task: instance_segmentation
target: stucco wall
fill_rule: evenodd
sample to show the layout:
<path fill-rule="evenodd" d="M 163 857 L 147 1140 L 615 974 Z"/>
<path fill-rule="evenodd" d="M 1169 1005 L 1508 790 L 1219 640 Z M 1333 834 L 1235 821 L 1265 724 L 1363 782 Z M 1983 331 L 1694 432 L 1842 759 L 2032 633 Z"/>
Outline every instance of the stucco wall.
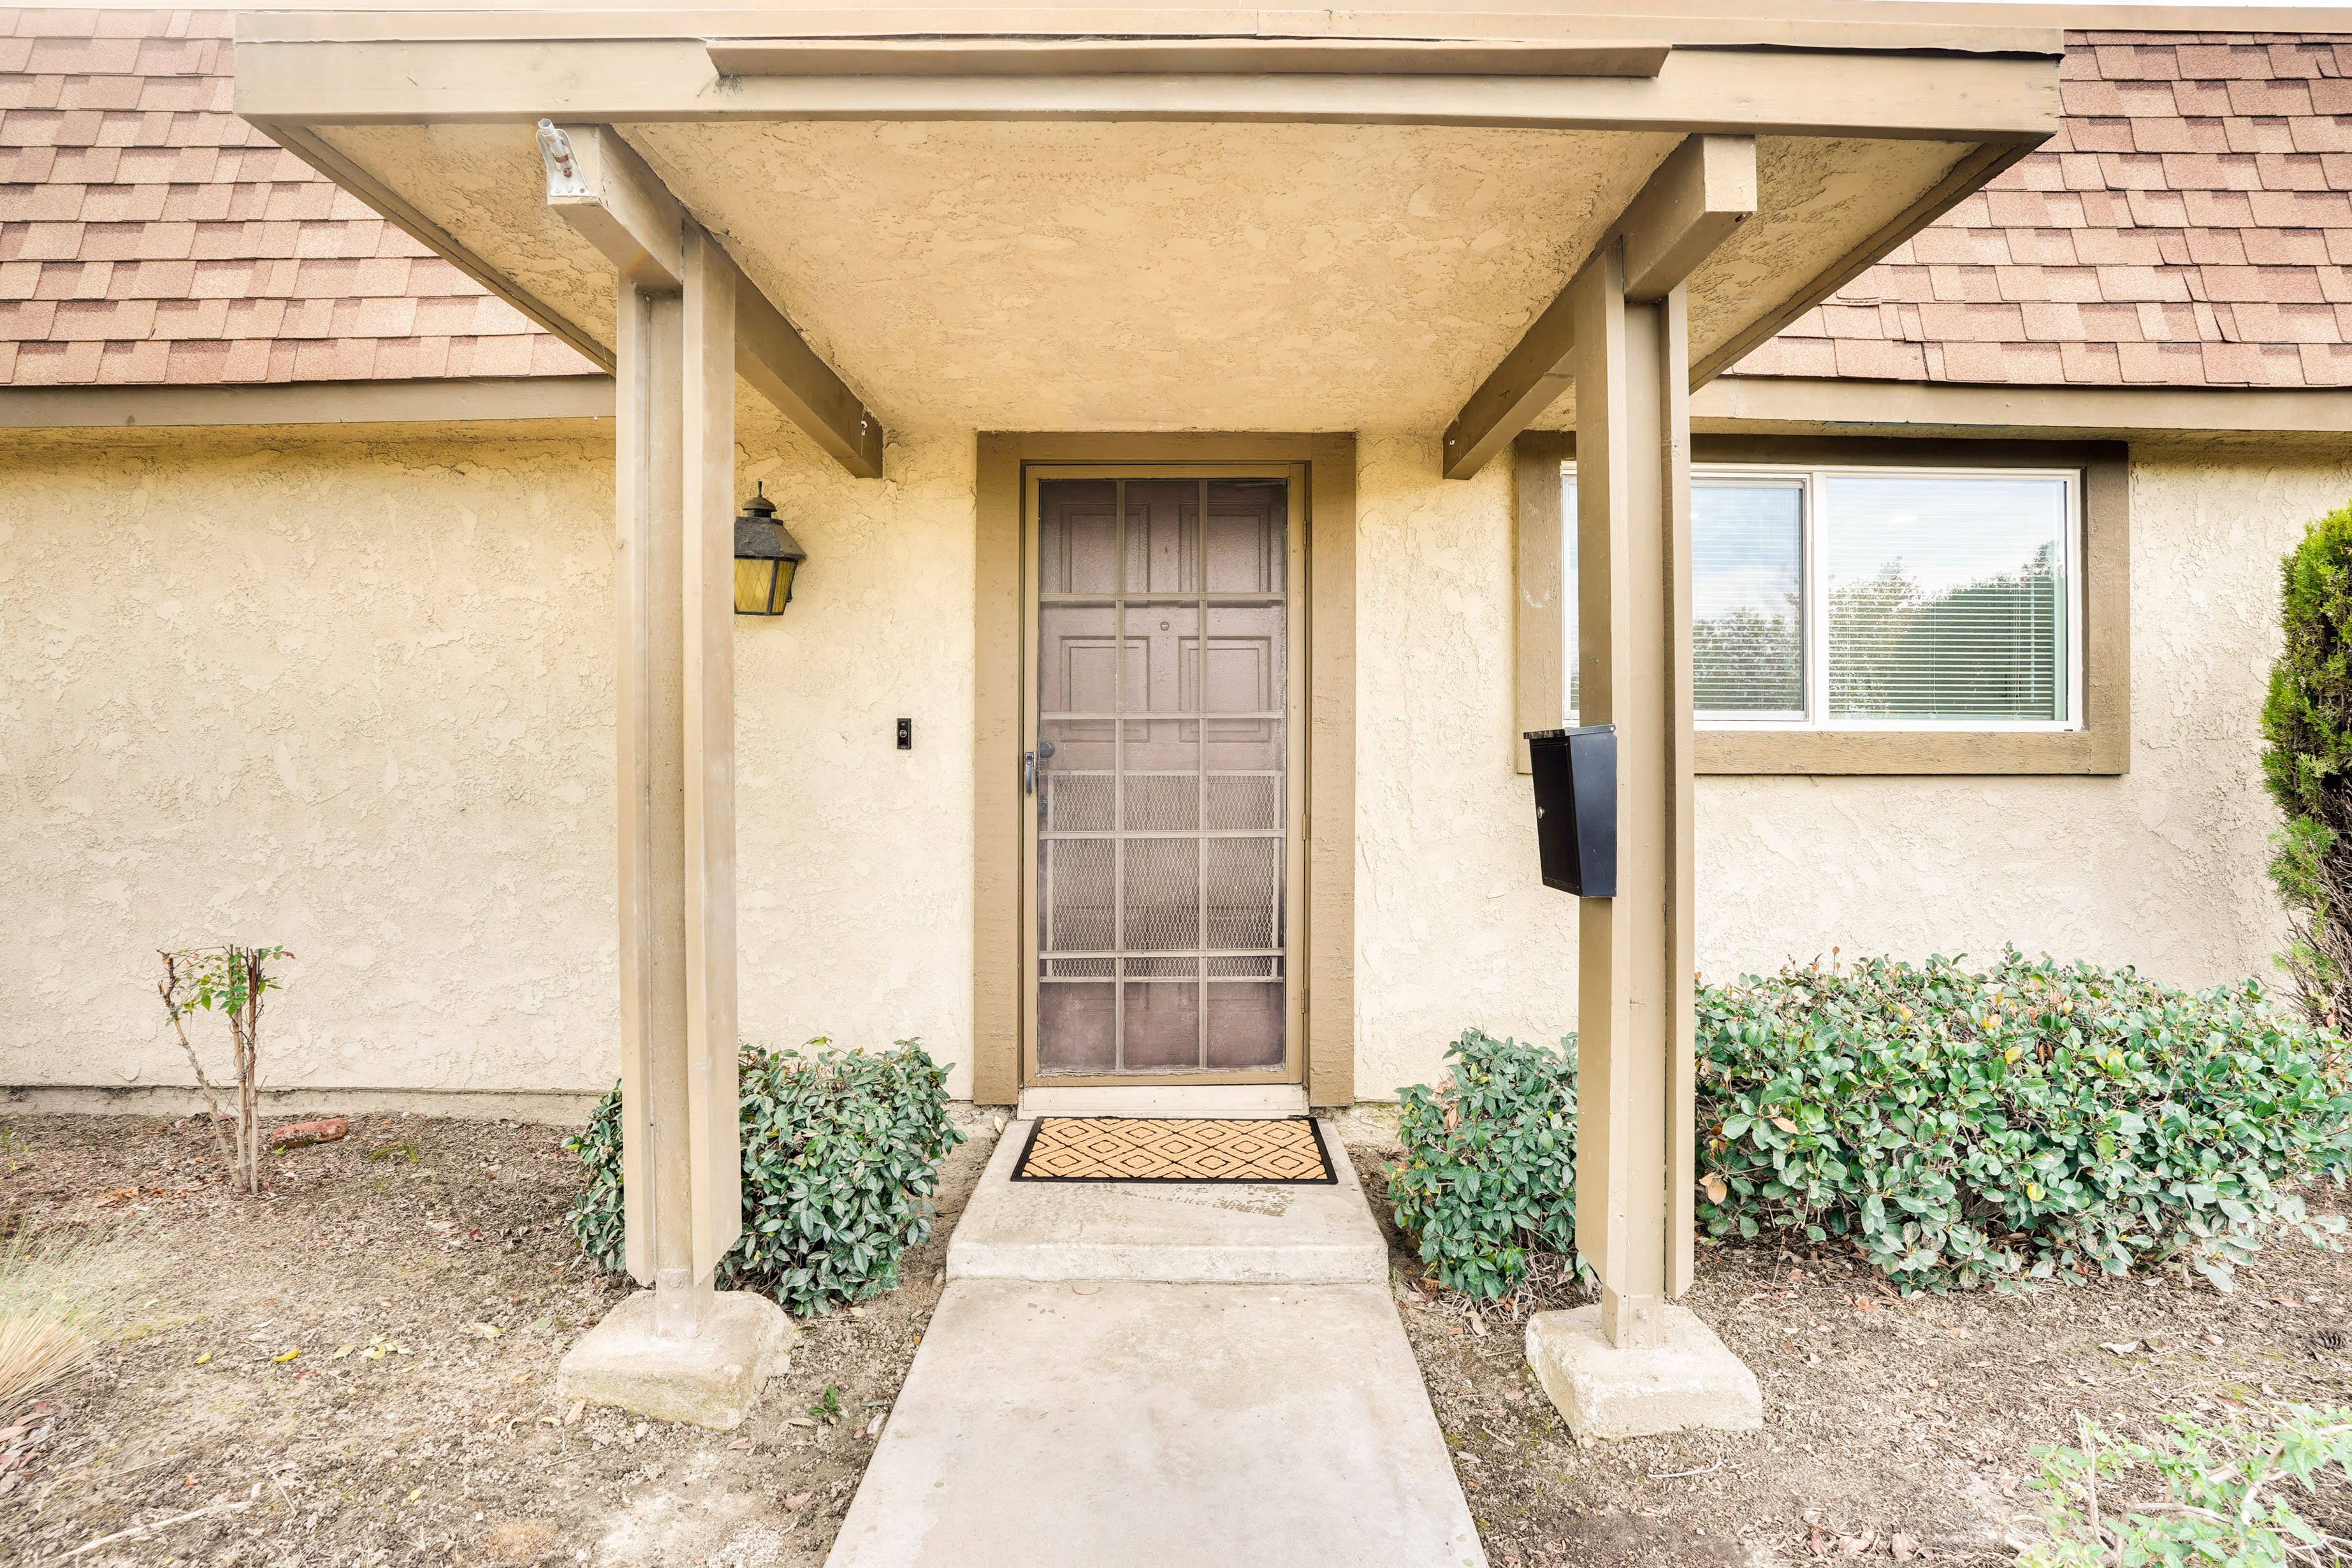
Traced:
<path fill-rule="evenodd" d="M 2283 928 L 2263 872 L 2275 816 L 2258 783 L 2258 713 L 2274 644 L 2276 563 L 2309 520 L 2352 497 L 2352 461 L 2183 446 L 2135 447 L 2132 479 L 2134 668 L 2132 771 L 2117 778 L 1702 778 L 1697 785 L 1698 957 L 1711 979 L 1843 953 L 1994 955 L 2006 940 L 2032 952 L 2136 965 L 2166 982 L 2197 986 L 2273 973 Z M 1574 1026 L 1572 900 L 1536 888 L 1526 782 L 1509 771 L 1509 532 L 1500 463 L 1468 486 L 1436 483 L 1424 443 L 1382 438 L 1364 443 L 1360 569 L 1365 731 L 1360 745 L 1360 1092 L 1370 1098 L 1440 1072 L 1444 1043 L 1465 1025 L 1551 1042 Z"/>
<path fill-rule="evenodd" d="M 189 1082 L 152 991 L 155 948 L 217 939 L 285 942 L 299 955 L 268 1014 L 264 1081 L 292 1087 L 557 1093 L 599 1088 L 616 1072 L 611 699 L 611 447 L 604 433 L 504 437 L 485 427 L 322 438 L 314 429 L 12 437 L 0 503 L 0 835 L 5 835 L 12 982 L 0 992 L 0 1085 L 133 1087 Z M 740 461 L 769 486 L 812 558 L 801 596 L 782 621 L 739 626 L 744 1033 L 785 1045 L 821 1032 L 865 1045 L 919 1033 L 948 1054 L 969 1032 L 970 439 L 894 447 L 891 482 L 865 485 L 747 414 Z M 917 750 L 898 753 L 891 731 L 899 714 L 916 719 Z"/>
<path fill-rule="evenodd" d="M 596 1089 L 614 1072 L 608 439 L 600 433 L 484 431 L 322 437 L 314 430 L 11 437 L 0 508 L 0 834 L 5 834 L 12 984 L 0 993 L 0 1085 L 147 1086 L 187 1081 L 151 991 L 154 947 L 220 937 L 286 942 L 300 955 L 272 1010 L 268 1079 L 292 1087 L 550 1094 Z M 2268 971 L 2280 926 L 2261 871 L 2273 816 L 2255 782 L 2256 712 L 2272 648 L 2275 562 L 2306 521 L 2352 493 L 2352 462 L 2147 447 L 2134 457 L 2134 767 L 2121 779 L 1705 779 L 1698 786 L 1701 963 L 1719 975 L 1827 952 L 1992 952 L 2004 939 L 2200 984 Z M 863 1046 L 919 1035 L 970 1084 L 973 446 L 967 432 L 900 437 L 883 483 L 852 480 L 747 404 L 740 445 L 744 483 L 761 479 L 813 558 L 784 618 L 738 625 L 743 1033 L 776 1046 L 820 1034 Z M 1370 1099 L 1437 1073 L 1444 1043 L 1466 1025 L 1548 1041 L 1574 1026 L 1574 905 L 1537 885 L 1525 779 L 1512 771 L 1512 500 L 1507 464 L 1466 483 L 1439 481 L 1427 437 L 1371 433 L 1359 447 L 1358 1087 Z M 898 717 L 914 720 L 915 750 L 894 749 Z"/>

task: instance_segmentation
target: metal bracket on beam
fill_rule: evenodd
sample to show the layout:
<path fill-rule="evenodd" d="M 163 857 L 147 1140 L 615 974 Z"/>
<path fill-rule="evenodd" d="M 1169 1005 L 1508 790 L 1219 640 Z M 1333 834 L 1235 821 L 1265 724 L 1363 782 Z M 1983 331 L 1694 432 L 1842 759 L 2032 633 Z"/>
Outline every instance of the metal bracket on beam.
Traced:
<path fill-rule="evenodd" d="M 542 119 L 537 132 L 547 176 L 546 201 L 629 279 L 651 293 L 671 293 L 683 289 L 683 234 L 693 216 L 638 154 L 609 126 L 588 124 L 556 125 Z M 854 476 L 880 478 L 886 440 L 881 424 L 730 256 L 724 258 L 735 272 L 735 370 L 783 415 Z"/>
<path fill-rule="evenodd" d="M 1759 205 L 1755 140 L 1748 136 L 1693 135 L 1666 157 L 1577 269 L 1578 278 L 1613 246 L 1624 245 L 1625 297 L 1638 300 L 1661 300 L 1686 279 Z M 1573 381 L 1570 360 L 1576 342 L 1571 283 L 1551 302 L 1466 404 L 1445 434 L 1441 464 L 1445 478 L 1468 479 L 1559 398 Z"/>

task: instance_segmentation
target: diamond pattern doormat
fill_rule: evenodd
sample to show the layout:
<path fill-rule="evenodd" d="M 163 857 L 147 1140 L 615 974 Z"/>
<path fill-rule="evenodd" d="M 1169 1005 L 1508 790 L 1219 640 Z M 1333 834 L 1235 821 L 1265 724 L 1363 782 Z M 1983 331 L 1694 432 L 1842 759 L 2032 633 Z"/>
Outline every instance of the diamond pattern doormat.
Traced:
<path fill-rule="evenodd" d="M 1260 1120 L 1043 1117 L 1034 1125 L 1013 1177 L 1013 1181 L 1336 1184 L 1337 1176 L 1311 1117 Z"/>

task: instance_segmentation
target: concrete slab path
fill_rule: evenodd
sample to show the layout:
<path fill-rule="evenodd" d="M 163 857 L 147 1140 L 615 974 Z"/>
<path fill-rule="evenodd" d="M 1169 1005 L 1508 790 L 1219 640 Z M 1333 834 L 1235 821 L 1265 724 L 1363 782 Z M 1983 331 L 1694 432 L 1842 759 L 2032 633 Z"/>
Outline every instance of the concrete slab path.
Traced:
<path fill-rule="evenodd" d="M 1013 1123 L 950 1245 L 948 1284 L 829 1557 L 827 1568 L 1486 1568 L 1475 1528 L 1386 1281 L 1385 1250 L 1374 1282 L 1364 1281 L 1361 1228 L 1381 1238 L 1329 1126 L 1321 1129 L 1342 1177 L 1339 1187 L 1011 1184 L 1010 1172 L 1028 1127 Z M 1049 1222 L 1076 1239 L 1066 1254 L 1027 1226 Z M 1005 1277 L 1010 1259 L 1044 1271 L 1043 1279 Z M 1202 1257 L 1228 1281 L 1202 1280 Z M 1155 1247 L 1192 1261 L 1155 1260 Z"/>

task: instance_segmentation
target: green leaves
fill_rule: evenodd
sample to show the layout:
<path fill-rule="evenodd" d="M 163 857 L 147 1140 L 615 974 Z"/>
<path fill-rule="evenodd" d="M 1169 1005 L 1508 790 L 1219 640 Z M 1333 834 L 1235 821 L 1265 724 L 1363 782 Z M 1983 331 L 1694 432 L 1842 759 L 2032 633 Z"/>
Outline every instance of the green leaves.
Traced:
<path fill-rule="evenodd" d="M 1699 1226 L 1715 1238 L 1782 1233 L 1849 1245 L 1907 1293 L 2116 1274 L 2151 1267 L 2194 1270 L 2225 1289 L 2271 1230 L 2286 1224 L 2327 1245 L 2343 1225 L 2309 1216 L 2284 1184 L 2352 1170 L 2352 1098 L 2339 1038 L 2281 1010 L 2255 983 L 2189 994 L 2158 986 L 2128 971 L 2027 961 L 2012 950 L 1984 973 L 1938 957 L 1921 966 L 1872 959 L 1832 973 L 1810 968 L 1697 992 Z M 1472 1032 L 1450 1047 L 1448 1083 L 1404 1090 L 1400 1127 L 1406 1155 L 1390 1184 L 1396 1215 L 1441 1283 L 1478 1296 L 1502 1296 L 1522 1279 L 1531 1249 L 1573 1257 L 1575 1070 L 1568 1055 Z"/>
<path fill-rule="evenodd" d="M 898 1256 L 929 1235 L 940 1159 L 966 1138 L 948 1120 L 944 1067 L 934 1063 L 914 1040 L 884 1054 L 824 1051 L 813 1058 L 747 1047 L 739 1056 L 744 1234 L 718 1268 L 720 1288 L 750 1285 L 766 1289 L 795 1315 L 814 1315 L 896 1287 Z M 587 1178 L 568 1221 L 590 1261 L 610 1273 L 623 1268 L 623 1226 L 619 1085 L 599 1104 L 586 1129 L 563 1145 L 581 1159 Z"/>
<path fill-rule="evenodd" d="M 1402 1090 L 1400 1131 L 1406 1155 L 1390 1179 L 1389 1191 L 1398 1223 L 1418 1244 L 1423 1259 L 1442 1284 L 1486 1300 L 1505 1295 L 1526 1276 L 1529 1252 L 1573 1253 L 1576 1086 L 1572 1047 L 1558 1052 L 1468 1030 L 1447 1049 L 1453 1074 L 1440 1091 L 1416 1085 Z"/>

